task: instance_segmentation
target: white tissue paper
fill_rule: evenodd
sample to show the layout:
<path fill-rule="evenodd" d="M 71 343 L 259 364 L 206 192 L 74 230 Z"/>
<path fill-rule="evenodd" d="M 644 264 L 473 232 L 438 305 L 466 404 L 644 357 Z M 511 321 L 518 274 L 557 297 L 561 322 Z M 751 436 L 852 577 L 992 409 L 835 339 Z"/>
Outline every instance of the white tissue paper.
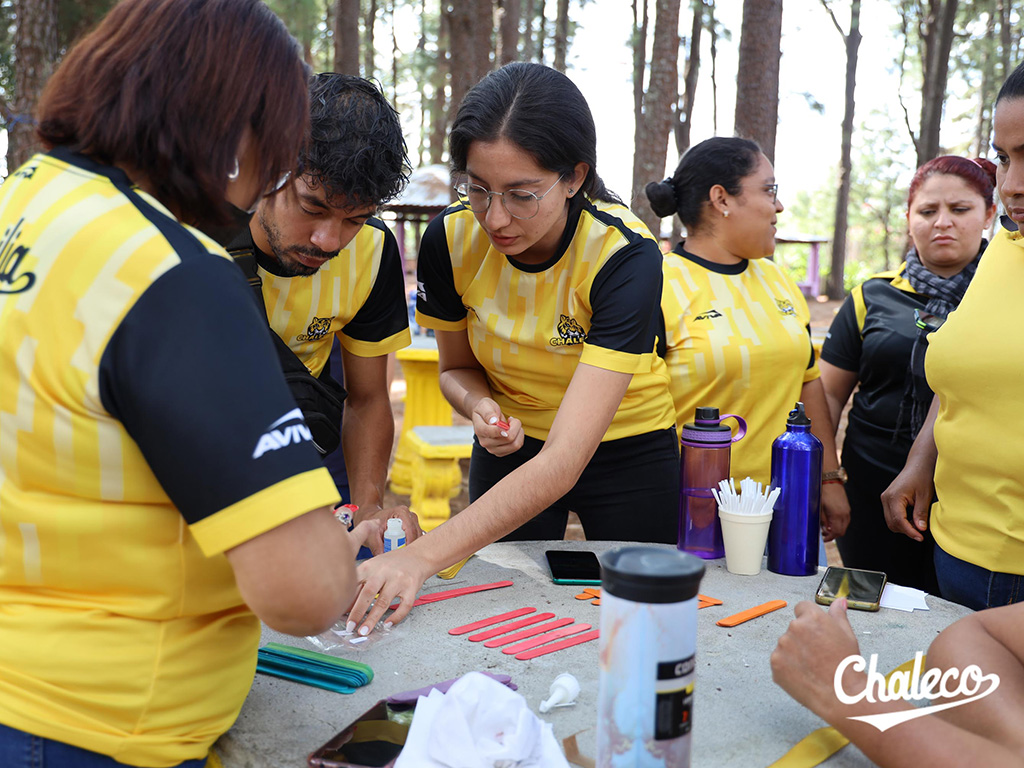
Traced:
<path fill-rule="evenodd" d="M 552 726 L 542 721 L 530 710 L 524 697 L 479 672 L 470 672 L 456 681 L 445 695 L 433 689 L 429 695 L 419 697 L 406 742 L 396 762 L 396 768 L 567 768 L 568 764 L 554 736 Z"/>

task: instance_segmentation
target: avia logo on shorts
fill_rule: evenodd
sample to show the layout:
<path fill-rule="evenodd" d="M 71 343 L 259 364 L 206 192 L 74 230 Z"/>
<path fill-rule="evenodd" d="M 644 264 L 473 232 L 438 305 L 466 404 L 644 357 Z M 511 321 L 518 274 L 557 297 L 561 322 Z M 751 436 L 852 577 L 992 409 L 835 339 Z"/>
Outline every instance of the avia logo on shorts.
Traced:
<path fill-rule="evenodd" d="M 306 333 L 297 335 L 296 338 L 299 341 L 317 341 L 325 337 L 330 330 L 331 318 L 324 318 L 314 317 L 307 329 Z"/>
<path fill-rule="evenodd" d="M 566 346 L 584 343 L 587 337 L 585 332 L 578 322 L 566 315 L 560 315 L 560 319 L 557 326 L 559 336 L 551 339 L 549 343 L 552 346 Z"/>
<path fill-rule="evenodd" d="M 946 670 L 930 669 L 922 674 L 924 654 L 918 651 L 915 655 L 912 671 L 894 672 L 888 681 L 877 670 L 877 654 L 870 655 L 870 665 L 859 655 L 848 656 L 838 665 L 834 679 L 834 689 L 837 697 L 843 704 L 855 704 L 863 700 L 873 703 L 894 701 L 900 699 L 907 701 L 933 700 L 963 695 L 968 697 L 957 701 L 904 711 L 847 718 L 864 722 L 883 732 L 904 722 L 974 702 L 994 692 L 1001 682 L 997 674 L 984 675 L 978 665 L 968 665 L 962 672 L 954 667 Z M 857 694 L 849 694 L 843 689 L 842 676 L 848 666 L 859 673 L 867 669 L 868 681 L 864 691 Z"/>
<path fill-rule="evenodd" d="M 252 459 L 257 459 L 269 451 L 274 451 L 292 444 L 297 444 L 301 442 L 312 442 L 312 436 L 308 426 L 304 423 L 301 409 L 295 408 L 274 422 L 260 438 L 252 455 Z M 286 422 L 295 422 L 286 426 Z"/>
<path fill-rule="evenodd" d="M 716 310 L 712 309 L 698 315 L 693 319 L 696 321 L 709 320 L 711 319 L 723 317 L 722 313 L 721 313 Z"/>
<path fill-rule="evenodd" d="M 776 299 L 775 302 L 781 314 L 786 315 L 796 315 L 796 311 L 792 302 L 787 299 Z"/>

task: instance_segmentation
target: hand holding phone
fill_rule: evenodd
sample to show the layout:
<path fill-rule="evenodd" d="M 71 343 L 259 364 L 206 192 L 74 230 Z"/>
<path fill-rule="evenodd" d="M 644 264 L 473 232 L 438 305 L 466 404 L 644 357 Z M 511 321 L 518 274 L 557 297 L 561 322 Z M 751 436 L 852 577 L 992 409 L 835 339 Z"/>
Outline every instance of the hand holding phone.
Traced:
<path fill-rule="evenodd" d="M 558 550 L 548 550 L 545 554 L 552 574 L 553 582 L 557 584 L 586 585 L 601 585 L 600 564 L 594 552 L 590 551 Z"/>
<path fill-rule="evenodd" d="M 845 597 L 849 608 L 870 611 L 879 611 L 881 596 L 888 578 L 884 572 L 829 566 L 820 582 L 815 598 L 816 602 L 823 605 L 829 605 L 837 599 Z"/>

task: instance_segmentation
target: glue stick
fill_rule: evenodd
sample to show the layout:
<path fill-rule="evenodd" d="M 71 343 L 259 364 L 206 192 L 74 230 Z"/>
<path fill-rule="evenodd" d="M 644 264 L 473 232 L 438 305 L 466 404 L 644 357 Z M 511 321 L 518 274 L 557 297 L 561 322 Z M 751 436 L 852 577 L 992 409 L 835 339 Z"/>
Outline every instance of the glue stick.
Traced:
<path fill-rule="evenodd" d="M 396 549 L 406 544 L 406 537 L 400 518 L 391 518 L 387 520 L 387 525 L 384 537 L 384 552 L 388 552 Z"/>

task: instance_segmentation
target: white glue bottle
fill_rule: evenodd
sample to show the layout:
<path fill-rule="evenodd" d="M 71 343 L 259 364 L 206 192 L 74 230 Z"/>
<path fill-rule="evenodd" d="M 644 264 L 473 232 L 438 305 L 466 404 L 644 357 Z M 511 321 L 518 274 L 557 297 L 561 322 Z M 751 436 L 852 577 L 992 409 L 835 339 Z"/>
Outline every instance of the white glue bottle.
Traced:
<path fill-rule="evenodd" d="M 397 518 L 391 518 L 387 520 L 387 525 L 384 537 L 384 552 L 388 552 L 396 549 L 406 544 L 406 538 L 401 519 Z"/>

